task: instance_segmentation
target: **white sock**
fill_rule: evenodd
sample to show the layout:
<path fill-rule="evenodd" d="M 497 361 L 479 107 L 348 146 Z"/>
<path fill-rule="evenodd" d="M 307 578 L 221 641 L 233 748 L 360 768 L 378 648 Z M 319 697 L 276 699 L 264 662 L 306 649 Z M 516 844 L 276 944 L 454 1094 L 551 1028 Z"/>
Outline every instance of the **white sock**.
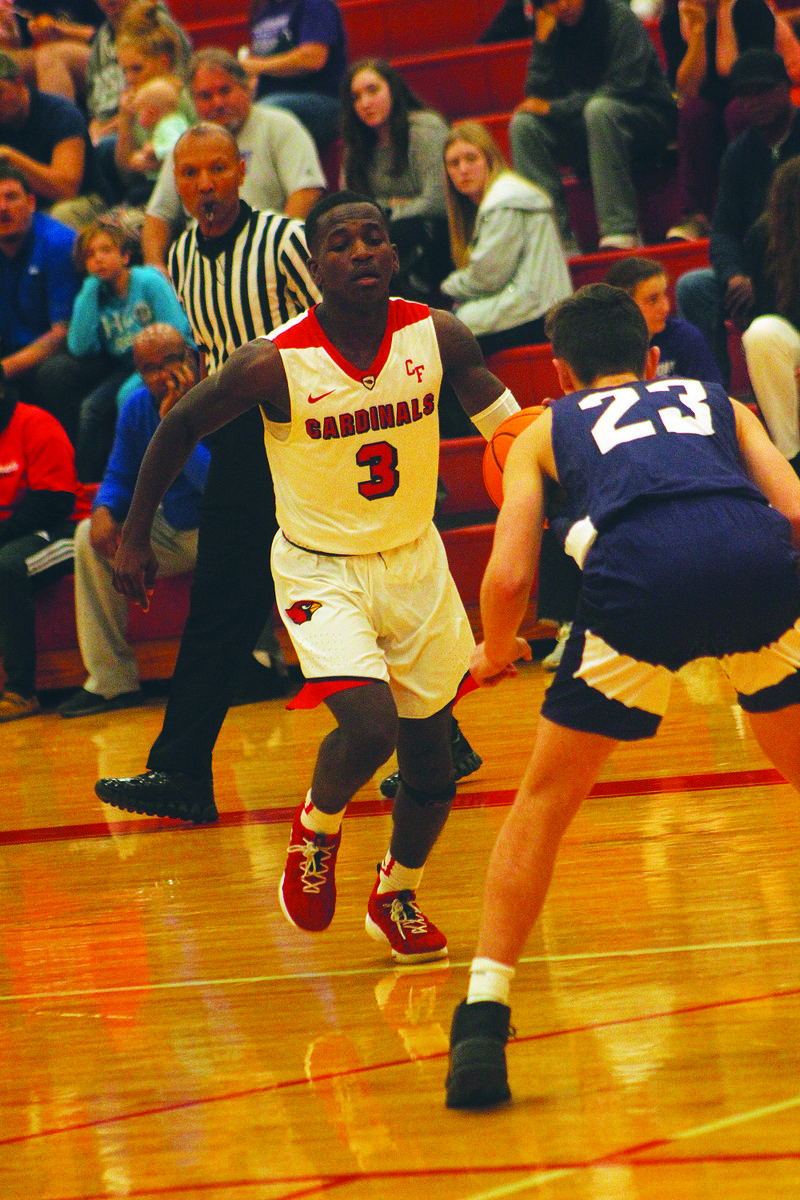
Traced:
<path fill-rule="evenodd" d="M 323 834 L 327 836 L 335 836 L 339 831 L 344 815 L 344 810 L 336 814 L 329 814 L 321 811 L 314 806 L 310 789 L 302 806 L 301 817 L 301 825 L 311 832 Z"/>
<path fill-rule="evenodd" d="M 388 850 L 379 869 L 378 894 L 397 891 L 408 890 L 416 892 L 420 884 L 424 868 L 408 868 L 401 865 L 393 857 Z"/>
<path fill-rule="evenodd" d="M 508 1006 L 510 985 L 515 972 L 514 967 L 489 958 L 475 957 L 470 968 L 470 977 L 467 1004 L 483 1001 L 493 1001 Z"/>

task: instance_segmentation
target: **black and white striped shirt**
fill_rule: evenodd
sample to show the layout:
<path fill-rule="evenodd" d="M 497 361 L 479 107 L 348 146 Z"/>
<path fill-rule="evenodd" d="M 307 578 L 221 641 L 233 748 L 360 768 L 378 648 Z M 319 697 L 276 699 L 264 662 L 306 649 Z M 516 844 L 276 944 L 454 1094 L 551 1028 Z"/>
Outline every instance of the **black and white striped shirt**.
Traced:
<path fill-rule="evenodd" d="M 303 223 L 271 211 L 254 211 L 242 200 L 236 222 L 224 236 L 207 240 L 196 226 L 183 233 L 169 251 L 169 269 L 174 286 L 188 316 L 197 344 L 205 353 L 208 374 L 217 371 L 235 349 L 281 325 L 320 300 L 320 294 L 309 273 Z"/>

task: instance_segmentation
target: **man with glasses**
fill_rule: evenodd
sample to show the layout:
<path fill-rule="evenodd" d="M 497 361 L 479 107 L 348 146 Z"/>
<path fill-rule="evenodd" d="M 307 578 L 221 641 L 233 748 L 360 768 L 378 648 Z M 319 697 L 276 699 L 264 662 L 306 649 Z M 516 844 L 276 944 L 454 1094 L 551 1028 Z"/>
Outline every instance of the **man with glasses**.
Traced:
<path fill-rule="evenodd" d="M 133 345 L 135 365 L 145 384 L 133 393 L 120 412 L 113 449 L 90 516 L 79 525 L 75 537 L 75 570 L 76 616 L 80 649 L 88 674 L 86 684 L 60 705 L 58 712 L 67 719 L 136 706 L 144 702 L 135 654 L 126 637 L 129 604 L 113 589 L 111 568 L 144 453 L 161 418 L 198 380 L 197 360 L 180 333 L 169 324 L 152 324 L 139 333 Z M 200 497 L 204 489 L 210 452 L 200 443 L 167 492 L 155 519 L 153 537 L 161 577 L 193 570 L 196 557 Z"/>

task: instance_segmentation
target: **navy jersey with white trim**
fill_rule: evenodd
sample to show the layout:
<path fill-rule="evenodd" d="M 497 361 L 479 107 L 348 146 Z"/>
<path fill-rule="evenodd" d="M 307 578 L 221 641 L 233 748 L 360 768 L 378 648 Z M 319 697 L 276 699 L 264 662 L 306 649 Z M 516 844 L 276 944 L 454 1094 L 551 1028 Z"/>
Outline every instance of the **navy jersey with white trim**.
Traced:
<path fill-rule="evenodd" d="M 749 480 L 740 461 L 733 406 L 722 387 L 686 379 L 666 379 L 649 382 L 634 382 L 607 389 L 588 389 L 566 396 L 552 405 L 552 444 L 562 496 L 547 509 L 551 527 L 580 564 L 597 534 L 626 515 L 626 510 L 641 500 L 722 493 L 741 495 L 767 504 L 765 497 Z"/>

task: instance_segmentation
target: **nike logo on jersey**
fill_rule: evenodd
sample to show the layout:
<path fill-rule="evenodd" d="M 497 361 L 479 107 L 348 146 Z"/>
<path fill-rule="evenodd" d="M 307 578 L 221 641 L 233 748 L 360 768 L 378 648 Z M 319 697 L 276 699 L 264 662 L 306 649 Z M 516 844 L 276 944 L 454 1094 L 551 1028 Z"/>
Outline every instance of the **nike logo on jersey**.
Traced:
<path fill-rule="evenodd" d="M 326 397 L 332 393 L 334 389 L 332 389 L 327 392 L 317 396 L 313 396 L 309 393 L 308 402 L 310 404 L 314 404 Z"/>

